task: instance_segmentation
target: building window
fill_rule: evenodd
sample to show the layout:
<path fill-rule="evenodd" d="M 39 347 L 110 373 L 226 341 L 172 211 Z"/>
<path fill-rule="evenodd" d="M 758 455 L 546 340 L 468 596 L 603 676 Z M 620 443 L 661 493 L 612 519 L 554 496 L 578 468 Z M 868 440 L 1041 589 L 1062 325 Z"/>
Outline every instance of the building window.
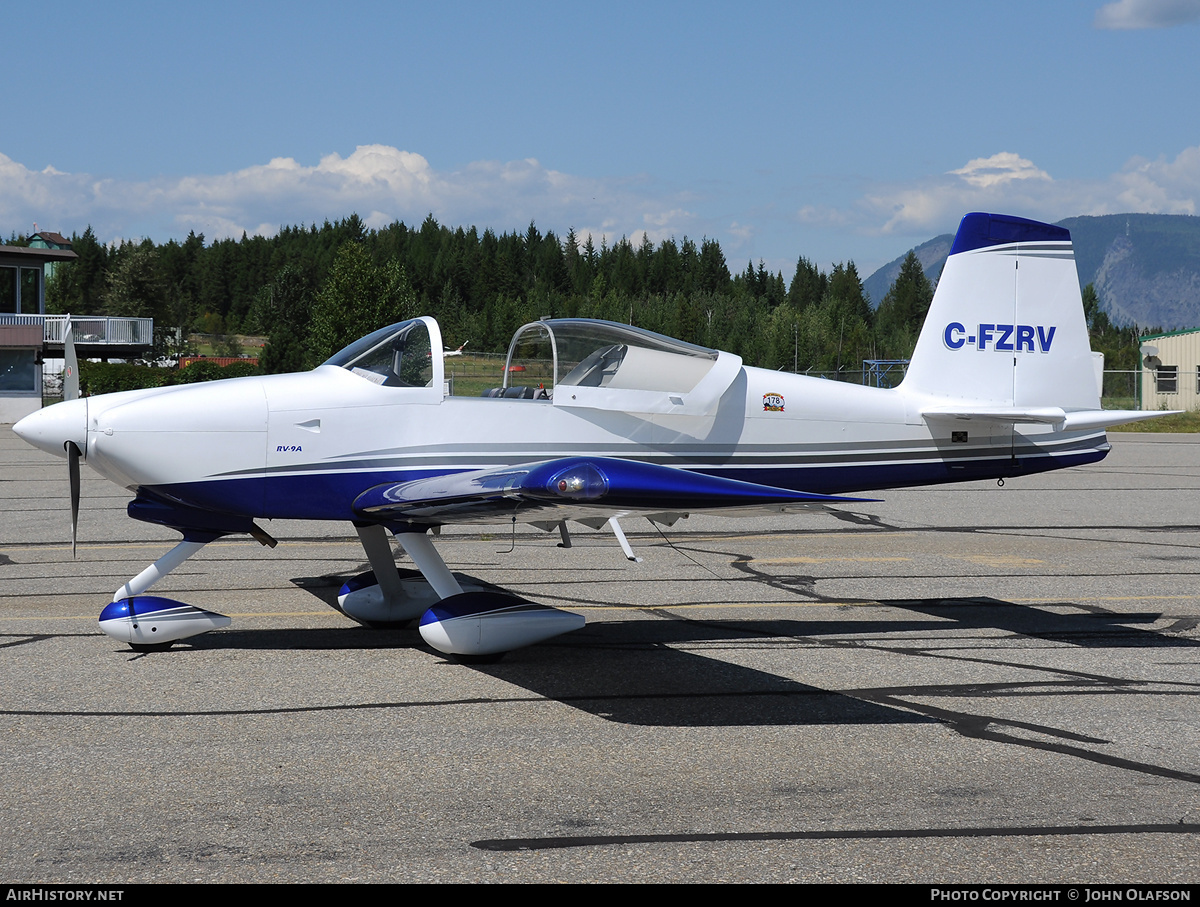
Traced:
<path fill-rule="evenodd" d="M 1178 366 L 1159 365 L 1155 371 L 1156 389 L 1159 394 L 1174 394 L 1178 392 Z"/>
<path fill-rule="evenodd" d="M 17 303 L 17 275 L 18 269 L 13 267 L 0 267 L 0 313 L 10 313 L 14 314 L 18 312 Z"/>
<path fill-rule="evenodd" d="M 42 273 L 40 268 L 17 267 L 0 267 L 0 313 L 13 314 L 40 314 Z"/>
<path fill-rule="evenodd" d="M 38 368 L 36 351 L 28 349 L 0 349 L 0 393 L 33 393 L 37 391 Z"/>
<path fill-rule="evenodd" d="M 22 314 L 39 314 L 41 268 L 29 268 L 21 267 L 20 272 L 20 310 Z"/>

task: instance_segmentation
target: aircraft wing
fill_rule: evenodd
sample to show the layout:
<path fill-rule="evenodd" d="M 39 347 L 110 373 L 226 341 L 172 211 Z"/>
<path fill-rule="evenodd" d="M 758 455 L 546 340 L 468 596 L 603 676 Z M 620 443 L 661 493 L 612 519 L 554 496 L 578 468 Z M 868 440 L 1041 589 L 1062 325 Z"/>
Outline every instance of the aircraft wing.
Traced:
<path fill-rule="evenodd" d="M 814 494 L 736 480 L 665 466 L 619 458 L 569 457 L 510 467 L 494 468 L 376 486 L 361 494 L 354 502 L 354 511 L 365 519 L 410 521 L 437 524 L 512 518 L 531 521 L 550 518 L 573 519 L 632 513 L 691 512 L 729 509 L 784 510 L 792 507 L 870 501 L 874 499 Z"/>

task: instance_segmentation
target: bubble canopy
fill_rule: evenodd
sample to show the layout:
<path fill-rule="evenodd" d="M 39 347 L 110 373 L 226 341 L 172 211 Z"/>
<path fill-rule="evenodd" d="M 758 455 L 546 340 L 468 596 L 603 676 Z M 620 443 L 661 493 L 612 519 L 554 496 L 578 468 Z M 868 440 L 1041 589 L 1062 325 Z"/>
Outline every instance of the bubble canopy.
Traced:
<path fill-rule="evenodd" d="M 505 386 L 534 382 L 556 406 L 574 406 L 644 412 L 708 411 L 741 370 L 740 357 L 681 341 L 631 326 L 588 319 L 550 319 L 524 325 L 514 333 L 505 368 Z"/>
<path fill-rule="evenodd" d="M 691 344 L 628 325 L 588 319 L 548 319 L 524 325 L 515 332 L 504 365 L 503 388 L 531 392 L 502 395 L 506 399 L 533 399 L 559 406 L 594 408 L 646 413 L 710 413 L 741 370 L 741 359 L 735 355 Z M 379 386 L 434 390 L 441 391 L 445 374 L 440 330 L 433 318 L 423 317 L 382 328 L 349 345 L 323 364 L 341 367 Z"/>

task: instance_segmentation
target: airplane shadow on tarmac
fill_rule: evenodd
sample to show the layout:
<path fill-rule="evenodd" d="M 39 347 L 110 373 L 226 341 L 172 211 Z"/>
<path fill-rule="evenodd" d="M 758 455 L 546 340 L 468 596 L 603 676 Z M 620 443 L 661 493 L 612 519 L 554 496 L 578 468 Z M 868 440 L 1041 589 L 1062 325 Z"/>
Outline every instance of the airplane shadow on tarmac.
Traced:
<path fill-rule="evenodd" d="M 895 620 L 696 620 L 672 614 L 663 619 L 599 620 L 565 637 L 510 653 L 493 665 L 461 665 L 426 646 L 415 627 L 372 629 L 355 626 L 326 629 L 227 630 L 186 640 L 195 649 L 301 650 L 308 649 L 408 649 L 425 651 L 444 669 L 474 670 L 613 722 L 657 726 L 725 726 L 931 723 L 940 720 L 926 711 L 893 707 L 893 696 L 829 691 L 727 659 L 752 650 L 786 652 L 800 660 L 821 648 L 867 648 L 915 654 L 944 647 L 947 638 L 971 637 L 974 657 L 988 660 L 982 630 L 1082 647 L 1191 647 L 1196 643 L 1136 626 L 1155 622 L 1158 613 L 1117 613 L 1101 610 L 1065 614 L 989 598 L 966 599 L 893 600 L 880 603 L 896 611 Z M 294 582 L 328 603 L 331 585 L 308 577 Z M 1006 662 L 1012 652 L 997 644 L 995 661 Z"/>

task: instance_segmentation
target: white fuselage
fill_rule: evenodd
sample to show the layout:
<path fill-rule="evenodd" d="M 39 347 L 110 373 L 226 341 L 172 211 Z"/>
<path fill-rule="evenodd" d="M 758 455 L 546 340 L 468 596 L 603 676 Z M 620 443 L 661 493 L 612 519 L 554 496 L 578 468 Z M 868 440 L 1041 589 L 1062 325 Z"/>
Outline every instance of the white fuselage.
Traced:
<path fill-rule="evenodd" d="M 309 373 L 237 379 L 87 399 L 86 463 L 127 488 L 162 494 L 193 506 L 254 516 L 352 520 L 351 503 L 360 491 L 383 482 L 580 455 L 634 459 L 800 490 L 829 493 L 1019 473 L 1013 457 L 1097 459 L 1108 449 L 1103 432 L 1056 432 L 1043 425 L 1018 426 L 977 420 L 959 428 L 960 441 L 919 417 L 921 402 L 899 389 L 878 389 L 742 367 L 709 414 L 634 412 L 570 405 L 567 401 L 443 396 L 430 388 L 382 387 L 336 366 L 323 366 Z M 1024 469 L 1054 468 L 1027 460 Z"/>

